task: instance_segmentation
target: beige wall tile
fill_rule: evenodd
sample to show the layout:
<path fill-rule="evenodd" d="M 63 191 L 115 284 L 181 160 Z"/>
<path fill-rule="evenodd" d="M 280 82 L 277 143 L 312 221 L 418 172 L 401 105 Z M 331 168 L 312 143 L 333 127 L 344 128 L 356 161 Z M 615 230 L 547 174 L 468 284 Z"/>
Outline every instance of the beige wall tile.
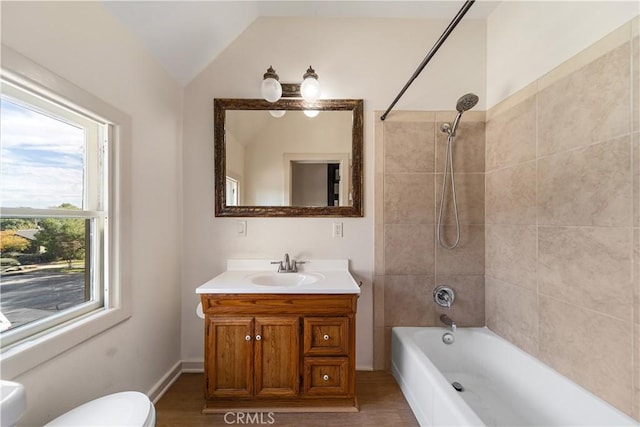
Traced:
<path fill-rule="evenodd" d="M 374 330 L 374 345 L 373 368 L 375 370 L 385 370 L 385 327 L 376 327 Z"/>
<path fill-rule="evenodd" d="M 376 211 L 375 213 L 376 217 L 374 225 L 374 236 L 375 274 L 378 275 L 383 275 L 385 271 L 384 266 L 384 230 L 382 201 L 376 200 Z M 377 186 L 379 181 L 381 188 L 383 180 L 376 179 L 376 184 Z M 375 193 L 378 193 L 377 188 Z"/>
<path fill-rule="evenodd" d="M 384 371 L 391 371 L 391 333 L 392 327 L 385 327 L 384 332 Z"/>
<path fill-rule="evenodd" d="M 385 223 L 399 223 L 430 224 L 434 224 L 434 174 L 420 173 L 422 174 L 411 173 L 413 174 L 385 174 L 384 183 L 384 219 Z"/>
<path fill-rule="evenodd" d="M 540 91 L 538 97 L 538 115 L 539 119 L 538 138 L 538 155 L 546 155 L 610 139 L 629 132 L 630 128 L 631 83 L 630 74 L 630 43 L 626 43 L 575 72 Z"/>
<path fill-rule="evenodd" d="M 435 273 L 434 266 L 434 225 L 427 225 L 386 224 L 384 233 L 385 251 L 385 274 L 431 274 Z"/>
<path fill-rule="evenodd" d="M 538 318 L 537 296 L 535 292 L 518 286 L 514 286 L 487 276 L 485 283 L 486 324 L 489 328 L 516 345 L 534 356 L 537 356 Z"/>
<path fill-rule="evenodd" d="M 634 133 L 632 136 L 632 147 L 633 165 L 632 167 L 633 173 L 633 227 L 640 227 L 640 133 Z"/>
<path fill-rule="evenodd" d="M 507 168 L 486 173 L 486 185 L 485 202 L 486 210 L 485 219 L 487 224 L 535 224 L 536 220 L 536 165 L 534 161 Z"/>
<path fill-rule="evenodd" d="M 469 174 L 463 173 L 455 173 L 455 179 L 456 197 L 458 208 L 459 220 L 461 224 L 484 224 L 485 202 L 484 196 L 485 190 L 485 178 L 484 174 L 478 173 Z M 442 224 L 455 224 L 455 219 L 452 200 L 450 177 L 447 177 L 447 183 L 445 203 L 442 215 Z M 436 174 L 436 178 L 435 189 L 436 193 L 435 204 L 435 211 L 436 223 L 439 214 L 442 186 L 443 174 Z"/>
<path fill-rule="evenodd" d="M 384 292 L 385 276 L 381 275 L 375 275 L 373 283 L 373 288 L 374 292 L 373 297 L 374 323 L 374 327 L 380 327 L 384 326 Z"/>
<path fill-rule="evenodd" d="M 455 249 L 451 250 L 444 248 L 436 241 L 436 272 L 438 275 L 443 274 L 452 274 L 479 275 L 484 274 L 485 255 L 484 250 L 484 225 L 460 225 L 460 240 L 459 244 Z M 455 240 L 455 226 L 442 226 L 441 230 L 441 235 L 447 245 L 451 245 Z"/>
<path fill-rule="evenodd" d="M 632 346 L 633 332 L 629 322 L 624 322 L 605 315 L 564 303 L 549 297 L 540 296 L 539 356 L 541 360 L 626 413 L 631 415 L 632 409 L 633 382 L 632 369 Z"/>
<path fill-rule="evenodd" d="M 633 124 L 632 129 L 635 131 L 640 131 L 640 38 L 636 35 L 632 40 L 632 86 L 633 90 L 632 97 L 632 122 Z"/>
<path fill-rule="evenodd" d="M 631 261 L 632 239 L 631 228 L 555 227 L 539 227 L 538 233 L 539 239 L 538 247 L 539 253 L 539 293 L 547 296 L 631 322 L 633 313 L 632 267 Z"/>
<path fill-rule="evenodd" d="M 486 127 L 486 170 L 491 171 L 535 159 L 536 155 L 536 96 L 532 96 L 488 121 Z"/>
<path fill-rule="evenodd" d="M 387 275 L 385 279 L 384 296 L 384 312 L 385 326 L 429 326 L 433 325 L 435 303 L 432 300 L 432 294 L 434 286 L 434 280 L 433 276 L 414 275 Z"/>
<path fill-rule="evenodd" d="M 632 198 L 630 161 L 631 151 L 630 137 L 626 136 L 580 149 L 565 152 L 539 160 L 537 177 L 538 187 L 538 224 L 548 225 L 631 226 Z"/>
<path fill-rule="evenodd" d="M 537 292 L 537 227 L 533 225 L 486 225 L 485 243 L 486 249 L 486 275 L 511 284 L 529 289 Z"/>
<path fill-rule="evenodd" d="M 634 403 L 633 415 L 636 420 L 640 421 L 640 324 L 635 323 L 634 326 L 634 363 L 635 375 L 634 373 L 635 383 L 633 399 Z"/>
<path fill-rule="evenodd" d="M 633 284 L 634 296 L 634 321 L 636 324 L 640 324 L 640 228 L 636 228 L 634 231 L 634 235 L 633 240 L 634 252 Z M 638 366 L 639 371 L 640 370 L 640 366 Z"/>
<path fill-rule="evenodd" d="M 453 144 L 453 158 L 454 172 L 485 172 L 485 123 L 465 121 L 464 114 L 457 129 Z M 437 172 L 443 172 L 445 168 L 447 139 L 448 135 L 440 130 L 443 122 L 436 123 L 436 145 L 435 150 L 436 154 L 435 167 Z"/>
<path fill-rule="evenodd" d="M 434 152 L 435 126 L 433 122 L 384 122 L 384 161 L 385 173 L 389 173 L 430 172 L 434 172 L 435 157 Z"/>
<path fill-rule="evenodd" d="M 438 317 L 442 314 L 446 314 L 456 322 L 457 326 L 462 327 L 481 326 L 485 326 L 485 300 L 484 275 L 439 275 L 436 276 L 436 282 L 434 288 L 440 285 L 448 286 L 455 290 L 455 297 L 454 302 L 451 308 L 445 308 L 435 305 L 435 324 L 443 326 Z"/>

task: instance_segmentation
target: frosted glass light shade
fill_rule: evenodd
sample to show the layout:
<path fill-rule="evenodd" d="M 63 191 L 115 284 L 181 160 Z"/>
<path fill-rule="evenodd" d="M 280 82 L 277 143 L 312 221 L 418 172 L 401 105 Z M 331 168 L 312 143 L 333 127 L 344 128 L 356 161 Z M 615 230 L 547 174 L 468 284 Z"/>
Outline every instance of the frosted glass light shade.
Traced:
<path fill-rule="evenodd" d="M 279 118 L 283 117 L 286 113 L 286 110 L 269 110 L 269 114 L 273 117 L 275 118 Z"/>
<path fill-rule="evenodd" d="M 262 81 L 261 92 L 263 98 L 269 102 L 276 102 L 281 98 L 282 94 L 282 87 L 278 80 L 271 78 L 267 78 Z"/>
<path fill-rule="evenodd" d="M 306 77 L 303 81 L 300 87 L 300 91 L 302 96 L 305 101 L 310 102 L 315 102 L 319 98 L 320 94 L 320 85 L 318 79 L 313 77 Z"/>
<path fill-rule="evenodd" d="M 317 116 L 318 115 L 320 111 L 318 110 L 304 110 L 303 112 L 305 116 L 312 118 Z"/>

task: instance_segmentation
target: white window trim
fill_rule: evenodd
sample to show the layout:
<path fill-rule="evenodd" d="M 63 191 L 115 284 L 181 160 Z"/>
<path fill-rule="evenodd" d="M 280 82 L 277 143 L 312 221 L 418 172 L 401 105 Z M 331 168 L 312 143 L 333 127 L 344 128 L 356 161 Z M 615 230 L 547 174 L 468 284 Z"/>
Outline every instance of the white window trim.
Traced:
<path fill-rule="evenodd" d="M 111 190 L 110 199 L 109 253 L 105 254 L 109 261 L 108 282 L 104 284 L 109 293 L 103 309 L 97 310 L 9 348 L 0 355 L 3 377 L 11 379 L 49 360 L 131 317 L 132 298 L 131 277 L 131 118 L 126 114 L 11 49 L 3 45 L 1 49 L 2 65 L 0 72 L 3 78 L 33 90 L 57 102 L 71 102 L 86 109 L 78 109 L 79 113 L 110 124 L 109 131 L 113 132 L 109 157 L 109 174 L 108 185 Z"/>

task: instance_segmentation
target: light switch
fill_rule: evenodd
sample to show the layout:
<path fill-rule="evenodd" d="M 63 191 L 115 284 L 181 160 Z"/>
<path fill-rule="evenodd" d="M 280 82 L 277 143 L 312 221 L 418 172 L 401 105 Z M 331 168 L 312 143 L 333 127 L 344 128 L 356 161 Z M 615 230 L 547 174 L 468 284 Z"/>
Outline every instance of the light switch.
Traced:
<path fill-rule="evenodd" d="M 333 223 L 333 227 L 332 236 L 335 238 L 342 238 L 343 236 L 343 223 L 341 222 L 335 222 Z"/>
<path fill-rule="evenodd" d="M 247 222 L 242 220 L 238 221 L 237 222 L 237 236 L 247 237 Z"/>

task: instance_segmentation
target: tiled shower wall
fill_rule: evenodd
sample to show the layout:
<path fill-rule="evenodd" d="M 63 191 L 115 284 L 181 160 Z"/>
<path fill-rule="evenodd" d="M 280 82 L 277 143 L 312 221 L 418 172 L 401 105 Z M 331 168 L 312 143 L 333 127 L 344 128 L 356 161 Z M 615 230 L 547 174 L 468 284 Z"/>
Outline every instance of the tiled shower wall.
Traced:
<path fill-rule="evenodd" d="M 486 319 L 488 327 L 628 414 L 640 420 L 640 182 L 639 178 L 640 160 L 638 22 L 637 18 L 487 112 L 486 141 Z"/>
<path fill-rule="evenodd" d="M 460 246 L 454 250 L 447 250 L 439 246 L 436 240 L 436 226 L 444 168 L 446 135 L 439 130 L 441 125 L 454 119 L 456 112 L 393 112 L 383 123 L 378 119 L 380 112 L 376 113 L 376 271 L 374 298 L 375 322 L 375 365 L 377 369 L 389 368 L 390 332 L 392 326 L 440 326 L 439 315 L 446 312 L 460 326 L 484 326 L 484 262 L 484 225 L 485 113 L 470 111 L 464 114 L 454 144 L 454 170 L 461 229 Z M 457 293 L 452 309 L 439 308 L 434 302 L 432 295 L 434 288 L 440 284 L 451 286 Z M 449 244 L 453 243 L 455 230 L 452 209 L 449 198 L 443 216 L 443 235 Z"/>
<path fill-rule="evenodd" d="M 438 247 L 434 239 L 446 136 L 439 131 L 440 123 L 451 120 L 456 113 L 394 112 L 382 123 L 375 114 L 376 232 L 375 323 L 375 368 L 388 370 L 390 327 L 439 325 L 438 314 L 448 311 L 434 306 L 431 292 L 438 283 L 454 286 L 459 298 L 448 314 L 461 325 L 483 325 L 484 321 L 493 330 L 626 413 L 640 420 L 640 46 L 638 37 L 640 18 L 626 25 L 486 112 L 486 151 L 483 112 L 465 112 L 455 147 L 456 167 L 463 240 L 460 250 L 448 251 Z"/>

